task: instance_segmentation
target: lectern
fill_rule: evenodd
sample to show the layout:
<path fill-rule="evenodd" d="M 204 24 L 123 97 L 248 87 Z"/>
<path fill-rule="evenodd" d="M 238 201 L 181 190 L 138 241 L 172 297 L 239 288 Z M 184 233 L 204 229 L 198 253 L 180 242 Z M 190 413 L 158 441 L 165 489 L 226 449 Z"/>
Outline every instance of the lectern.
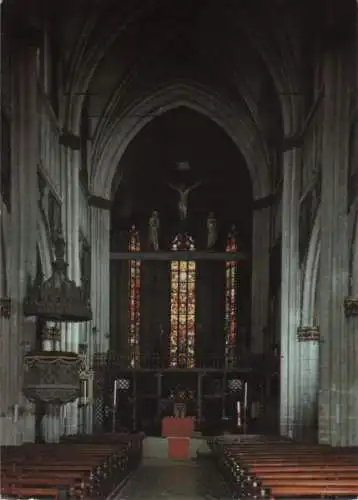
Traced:
<path fill-rule="evenodd" d="M 162 436 L 167 438 L 168 458 L 186 460 L 190 458 L 190 440 L 193 434 L 194 426 L 194 417 L 164 417 L 162 421 Z"/>

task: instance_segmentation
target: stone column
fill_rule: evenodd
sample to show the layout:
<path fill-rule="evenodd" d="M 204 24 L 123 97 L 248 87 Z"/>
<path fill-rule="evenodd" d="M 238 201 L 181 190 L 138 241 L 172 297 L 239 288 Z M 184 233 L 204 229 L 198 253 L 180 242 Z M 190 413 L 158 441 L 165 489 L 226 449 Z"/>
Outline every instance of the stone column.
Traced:
<path fill-rule="evenodd" d="M 97 330 L 98 334 L 97 343 L 97 347 L 100 352 L 107 352 L 109 345 L 109 341 L 108 337 L 110 325 L 110 223 L 110 211 L 94 207 L 90 207 L 91 219 L 92 274 L 91 300 L 93 315 L 93 325 Z"/>
<path fill-rule="evenodd" d="M 90 207 L 91 235 L 92 262 L 91 273 L 91 301 L 93 316 L 92 324 L 97 333 L 95 340 L 96 344 L 94 348 L 94 353 L 101 353 L 105 355 L 109 348 L 109 340 L 108 336 L 110 327 L 110 224 L 110 211 L 94 207 Z M 96 389 L 96 395 L 94 400 L 93 417 L 93 426 L 98 429 L 102 429 L 103 403 L 103 396 L 105 388 L 104 387 L 100 390 Z M 101 383 L 103 386 L 103 369 L 100 373 L 95 373 L 95 384 L 101 376 Z"/>
<path fill-rule="evenodd" d="M 81 284 L 80 267 L 79 230 L 79 188 L 80 152 L 65 142 L 65 145 L 61 147 L 61 174 L 62 208 L 62 216 L 63 230 L 66 243 L 66 255 L 68 267 L 68 277 L 76 282 L 77 286 Z M 79 413 L 78 401 L 66 404 L 62 409 L 60 415 L 56 414 L 56 418 L 61 421 L 61 426 L 64 426 L 61 432 L 68 435 L 77 433 Z M 78 352 L 80 324 L 74 323 L 66 323 L 62 325 L 62 337 L 61 348 L 66 351 Z"/>
<path fill-rule="evenodd" d="M 11 121 L 11 148 L 12 152 L 11 167 L 12 180 L 11 191 L 11 237 L 9 261 L 10 265 L 10 274 L 9 285 L 11 301 L 10 333 L 4 346 L 3 373 L 5 379 L 1 386 L 1 398 L 7 425 L 2 428 L 2 435 L 8 444 L 19 444 L 25 439 L 32 440 L 34 436 L 34 415 L 23 414 L 22 408 L 28 407 L 28 402 L 22 393 L 23 371 L 23 342 L 33 344 L 35 336 L 35 326 L 33 320 L 23 318 L 23 302 L 27 287 L 28 276 L 34 277 L 36 268 L 36 248 L 37 190 L 38 130 L 36 64 L 36 51 L 34 47 L 17 45 L 14 49 L 13 80 L 13 103 Z M 10 409 L 18 408 L 15 412 Z"/>
<path fill-rule="evenodd" d="M 1 445 L 8 444 L 7 438 L 12 437 L 7 433 L 7 429 L 11 426 L 12 415 L 9 411 L 9 400 L 8 387 L 10 375 L 8 371 L 9 366 L 8 351 L 11 339 L 10 325 L 11 315 L 11 300 L 9 297 L 10 291 L 9 287 L 10 255 L 10 215 L 5 205 L 0 197 L 1 201 L 1 232 L 0 237 L 4 238 L 0 243 L 0 273 L 1 277 L 0 288 L 1 301 L 0 306 L 0 326 L 1 330 L 0 341 L 0 387 L 1 391 L 0 406 L 0 429 L 4 430 L 0 436 L 0 441 Z"/>
<path fill-rule="evenodd" d="M 351 279 L 351 288 L 349 292 L 350 297 L 345 300 L 346 309 L 348 336 L 349 345 L 348 348 L 348 358 L 347 363 L 349 371 L 348 374 L 349 396 L 348 405 L 348 420 L 347 424 L 348 440 L 348 444 L 354 446 L 358 446 L 358 389 L 357 385 L 358 377 L 358 365 L 357 361 L 358 353 L 358 219 L 354 212 L 351 217 L 355 217 L 355 226 L 353 230 L 352 246 L 351 253 L 352 258 Z M 358 94 L 358 65 L 357 61 L 358 55 L 358 1 L 356 7 L 355 51 L 355 87 L 356 97 Z M 358 126 L 356 130 L 355 138 L 356 146 L 355 150 L 358 151 Z M 358 100 L 355 98 L 355 117 L 358 117 Z M 350 161 L 357 161 L 357 158 L 350 158 Z M 354 300 L 350 307 L 349 300 Z M 358 193 L 355 194 L 358 200 Z M 357 165 L 352 167 L 357 169 Z"/>
<path fill-rule="evenodd" d="M 282 217 L 282 273 L 281 296 L 281 365 L 280 374 L 281 378 L 280 389 L 280 431 L 283 436 L 295 437 L 295 425 L 297 418 L 297 401 L 298 365 L 297 340 L 296 335 L 299 322 L 300 298 L 300 284 L 298 238 L 299 216 L 299 192 L 298 177 L 300 154 L 298 150 L 294 149 L 284 153 L 283 160 L 284 175 L 283 182 Z"/>
<path fill-rule="evenodd" d="M 320 358 L 319 431 L 319 442 L 332 445 L 347 445 L 347 402 L 349 354 L 347 350 L 348 342 L 348 333 L 344 313 L 344 298 L 348 290 L 348 269 L 347 192 L 349 118 L 351 70 L 353 65 L 351 50 L 342 44 L 339 48 L 327 51 L 324 57 L 323 76 L 325 88 L 325 95 L 323 103 L 323 127 L 321 229 L 320 282 L 319 298 L 320 328 L 322 339 Z"/>
<path fill-rule="evenodd" d="M 347 390 L 347 446 L 358 446 L 358 391 L 358 367 L 357 363 L 358 347 L 358 290 L 357 269 L 353 268 L 352 285 L 351 295 L 346 297 L 345 302 L 345 311 L 347 319 L 347 330 L 348 354 L 347 363 L 348 378 L 346 392 Z M 353 245 L 353 251 L 356 251 L 356 245 Z"/>
<path fill-rule="evenodd" d="M 347 322 L 348 348 L 348 357 L 347 361 L 348 375 L 348 404 L 347 441 L 349 446 L 358 446 L 358 365 L 357 361 L 358 353 L 358 222 L 357 213 L 353 212 L 350 216 L 354 219 L 354 224 L 351 253 L 351 269 L 349 297 L 346 298 L 345 303 Z M 358 65 L 357 61 L 358 55 L 358 1 L 356 7 L 355 53 L 355 87 L 356 97 L 358 94 Z M 357 126 L 354 139 L 356 144 L 354 149 L 358 152 L 358 128 Z M 357 120 L 358 112 L 358 100 L 355 98 L 355 111 L 353 115 Z M 358 161 L 357 156 L 349 159 L 351 162 Z M 356 163 L 353 167 L 356 171 L 358 167 Z M 355 194 L 357 204 L 358 196 L 357 191 Z"/>
<path fill-rule="evenodd" d="M 270 224 L 270 208 L 265 208 L 260 210 L 254 211 L 253 220 L 253 241 L 252 264 L 252 297 L 251 322 L 252 326 L 251 337 L 251 351 L 258 354 L 263 352 L 264 346 L 264 340 L 263 336 L 264 330 L 267 325 L 269 285 L 269 272 Z"/>
<path fill-rule="evenodd" d="M 297 437 L 302 440 L 312 442 L 317 442 L 318 404 L 319 376 L 319 359 L 320 337 L 319 327 L 313 326 L 302 326 L 297 329 L 297 334 L 299 357 L 297 384 L 298 386 L 298 412 L 296 425 L 297 431 Z"/>

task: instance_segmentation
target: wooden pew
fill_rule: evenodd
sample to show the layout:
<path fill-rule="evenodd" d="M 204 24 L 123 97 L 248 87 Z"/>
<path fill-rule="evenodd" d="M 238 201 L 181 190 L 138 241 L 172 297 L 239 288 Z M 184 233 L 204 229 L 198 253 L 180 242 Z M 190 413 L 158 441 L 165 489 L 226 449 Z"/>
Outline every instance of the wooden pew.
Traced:
<path fill-rule="evenodd" d="M 140 462 L 143 436 L 136 435 L 130 436 L 112 436 L 107 439 L 105 435 L 95 437 L 95 443 L 91 443 L 89 438 L 75 440 L 74 438 L 59 444 L 25 444 L 21 446 L 1 447 L 2 459 L 0 468 L 1 492 L 8 497 L 38 497 L 59 498 L 60 494 L 64 492 L 67 496 L 82 498 L 92 496 L 107 496 L 128 473 Z"/>
<path fill-rule="evenodd" d="M 358 497 L 358 457 L 353 449 L 340 449 L 323 446 L 302 445 L 288 441 L 256 440 L 229 443 L 218 440 L 210 444 L 218 460 L 219 465 L 231 484 L 235 493 L 238 497 L 245 496 L 265 498 L 326 497 Z"/>

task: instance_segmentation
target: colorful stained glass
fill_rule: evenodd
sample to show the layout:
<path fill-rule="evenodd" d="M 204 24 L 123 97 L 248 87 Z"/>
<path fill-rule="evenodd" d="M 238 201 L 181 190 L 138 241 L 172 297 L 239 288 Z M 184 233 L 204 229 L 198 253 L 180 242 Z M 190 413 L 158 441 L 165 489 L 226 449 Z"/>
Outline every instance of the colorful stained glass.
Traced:
<path fill-rule="evenodd" d="M 141 261 L 137 260 L 129 260 L 129 315 L 128 326 L 129 324 L 128 339 L 130 366 L 133 367 L 139 366 L 140 358 L 140 288 L 141 282 L 140 278 L 141 266 Z M 139 234 L 134 225 L 130 232 L 128 250 L 131 251 L 140 251 L 140 243 Z"/>
<path fill-rule="evenodd" d="M 171 327 L 170 334 L 170 366 L 190 368 L 195 366 L 195 330 L 196 296 L 195 292 L 196 280 L 196 261 L 171 261 L 171 293 L 170 316 Z M 194 241 L 188 234 L 175 236 L 172 246 L 172 251 L 184 250 L 195 251 Z"/>
<path fill-rule="evenodd" d="M 235 353 L 237 337 L 237 323 L 238 301 L 238 266 L 237 261 L 226 261 L 226 279 L 225 302 L 225 352 L 226 358 L 233 356 Z M 227 252 L 238 252 L 238 247 L 235 234 L 234 232 L 229 234 L 226 249 Z"/>

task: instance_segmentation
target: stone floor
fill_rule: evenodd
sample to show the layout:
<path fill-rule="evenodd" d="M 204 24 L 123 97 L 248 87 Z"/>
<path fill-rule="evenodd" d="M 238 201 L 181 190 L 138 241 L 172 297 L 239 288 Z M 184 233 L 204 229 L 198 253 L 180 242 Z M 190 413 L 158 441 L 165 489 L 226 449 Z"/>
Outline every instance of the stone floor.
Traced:
<path fill-rule="evenodd" d="M 162 498 L 167 498 L 171 500 L 199 500 L 203 499 L 210 500 L 219 499 L 224 500 L 229 497 L 224 483 L 218 473 L 213 463 L 207 459 L 201 459 L 197 461 L 183 462 L 170 462 L 166 460 L 152 459 L 147 459 L 140 467 L 134 475 L 117 496 L 115 500 L 152 500 Z"/>

